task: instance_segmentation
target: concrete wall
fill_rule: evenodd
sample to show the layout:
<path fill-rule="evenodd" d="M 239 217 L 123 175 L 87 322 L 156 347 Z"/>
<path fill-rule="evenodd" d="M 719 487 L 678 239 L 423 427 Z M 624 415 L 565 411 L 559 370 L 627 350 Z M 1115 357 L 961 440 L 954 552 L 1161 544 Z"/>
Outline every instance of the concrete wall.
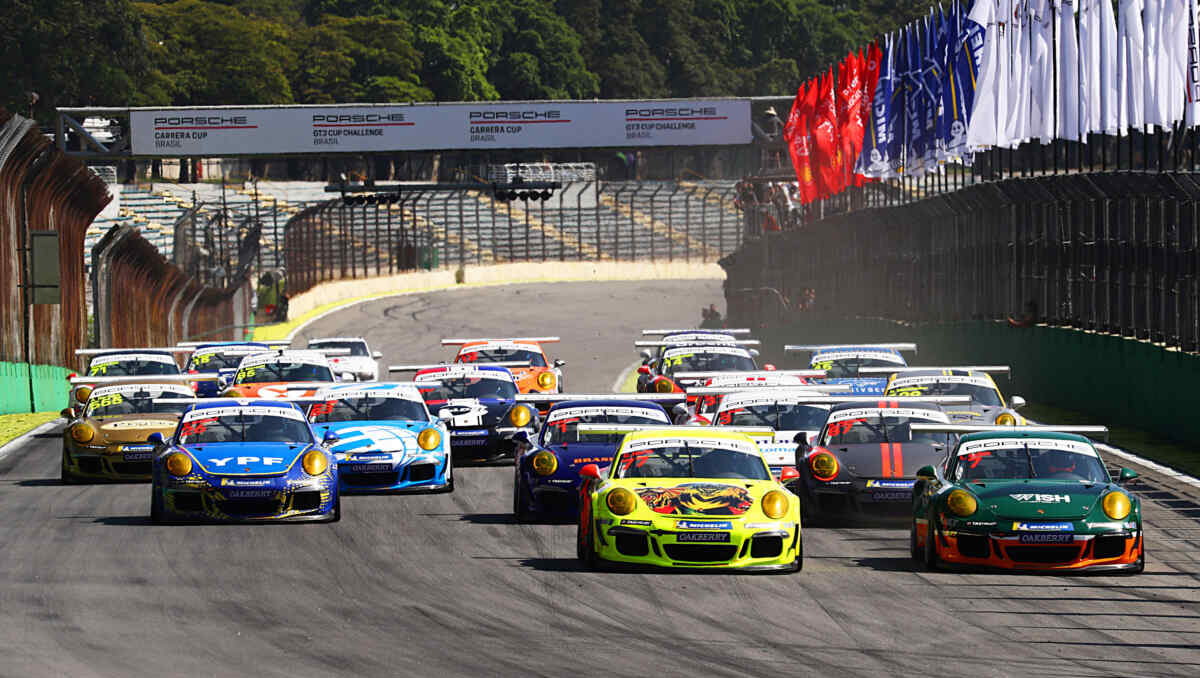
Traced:
<path fill-rule="evenodd" d="M 66 379 L 69 370 L 61 367 L 38 365 L 32 366 L 33 392 L 33 402 L 31 408 L 30 395 L 30 366 L 24 363 L 0 362 L 0 414 L 10 414 L 49 411 L 57 411 L 67 406 L 68 385 Z"/>

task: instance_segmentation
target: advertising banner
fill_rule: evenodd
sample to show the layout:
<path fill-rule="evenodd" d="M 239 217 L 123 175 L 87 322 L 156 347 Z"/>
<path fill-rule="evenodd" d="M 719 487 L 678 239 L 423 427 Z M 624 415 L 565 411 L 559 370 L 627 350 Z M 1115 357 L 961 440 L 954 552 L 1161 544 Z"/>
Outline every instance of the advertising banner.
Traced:
<path fill-rule="evenodd" d="M 656 146 L 693 146 L 745 144 L 751 142 L 751 115 L 749 99 L 607 102 L 456 103 L 452 104 L 307 106 L 258 108 L 244 107 L 131 109 L 132 152 L 140 156 L 201 156 L 358 153 L 375 153 L 405 151 Z"/>

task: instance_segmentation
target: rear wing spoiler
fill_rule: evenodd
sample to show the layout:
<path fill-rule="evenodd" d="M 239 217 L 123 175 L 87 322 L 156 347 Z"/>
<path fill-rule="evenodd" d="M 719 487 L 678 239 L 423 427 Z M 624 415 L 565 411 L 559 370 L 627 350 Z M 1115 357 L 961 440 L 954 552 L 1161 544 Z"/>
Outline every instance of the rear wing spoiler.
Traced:
<path fill-rule="evenodd" d="M 876 396 L 844 396 L 830 395 L 828 396 L 799 396 L 795 400 L 800 403 L 824 404 L 859 403 L 867 405 L 884 403 L 889 408 L 893 402 L 897 406 L 907 404 L 968 404 L 971 400 L 969 396 L 892 396 L 888 397 Z M 800 387 L 765 387 L 753 390 L 754 394 L 769 394 L 773 391 L 793 390 L 797 388 L 808 388 L 800 385 Z M 706 393 L 702 388 L 688 390 L 689 395 L 693 393 L 700 395 Z M 715 393 L 725 393 L 724 389 L 717 389 Z M 1002 427 L 1010 430 L 1015 427 Z"/>
<path fill-rule="evenodd" d="M 469 343 L 488 342 L 536 343 L 556 343 L 561 341 L 561 338 L 556 336 L 544 336 L 542 337 L 502 337 L 498 338 L 494 337 L 490 338 L 450 338 L 441 340 L 441 345 L 445 346 L 464 345 Z"/>
<path fill-rule="evenodd" d="M 137 353 L 166 352 L 176 354 L 190 353 L 195 349 L 180 345 L 179 346 L 165 347 L 111 348 L 93 348 L 75 349 L 74 354 L 78 356 L 91 356 L 108 353 Z"/>
<path fill-rule="evenodd" d="M 621 393 L 599 394 L 558 394 L 530 393 L 528 394 L 518 394 L 515 398 L 517 402 L 540 403 L 550 403 L 574 401 L 623 400 L 655 402 L 683 402 L 687 397 L 681 393 Z"/>
<path fill-rule="evenodd" d="M 775 393 L 784 394 L 798 390 L 805 390 L 826 393 L 837 393 L 851 390 L 851 386 L 846 384 L 800 384 L 795 385 L 744 386 L 714 387 L 707 386 L 687 388 L 686 392 L 689 397 L 695 395 L 723 395 L 733 393 L 763 394 L 768 395 Z M 879 398 L 873 398 L 878 402 Z"/>
<path fill-rule="evenodd" d="M 581 434 L 605 435 L 622 434 L 643 431 L 663 431 L 666 435 L 678 431 L 713 431 L 708 427 L 704 427 L 685 425 L 655 425 L 633 424 L 588 424 L 582 423 L 577 425 L 576 431 Z M 732 426 L 721 426 L 718 431 L 742 433 L 750 437 L 763 438 L 773 438 L 775 431 L 770 427 Z"/>
<path fill-rule="evenodd" d="M 748 334 L 752 331 L 747 328 L 728 329 L 692 328 L 682 328 L 680 329 L 645 329 L 641 331 L 641 336 L 651 336 L 693 332 L 700 333 L 724 334 L 733 335 L 743 335 Z"/>
<path fill-rule="evenodd" d="M 808 345 L 784 345 L 784 352 L 814 352 L 827 350 L 842 349 L 854 350 L 857 349 L 885 349 L 903 351 L 917 352 L 917 344 L 913 343 L 879 343 L 863 344 L 850 342 L 843 344 Z"/>
<path fill-rule="evenodd" d="M 483 366 L 512 367 L 530 367 L 530 361 L 501 361 L 499 362 L 448 363 L 405 365 L 392 365 L 388 366 L 388 372 L 415 372 L 430 369 L 459 366 Z"/>
<path fill-rule="evenodd" d="M 768 370 L 715 372 L 711 371 L 682 372 L 676 373 L 675 378 L 708 378 L 730 376 L 761 377 L 778 376 L 788 376 L 812 378 L 823 378 L 827 376 L 827 372 L 822 370 L 796 369 L 798 370 Z"/>
<path fill-rule="evenodd" d="M 717 346 L 757 346 L 762 343 L 758 340 L 754 339 L 732 340 L 734 339 L 722 340 L 715 340 L 711 342 L 704 342 L 703 340 L 689 339 L 690 340 L 677 342 L 662 340 L 635 341 L 634 346 L 638 348 L 646 348 L 669 347 L 692 345 L 701 346 L 706 345 L 710 343 Z"/>
<path fill-rule="evenodd" d="M 968 371 L 1010 374 L 1012 369 L 1008 366 L 992 365 L 979 365 L 977 366 L 906 366 L 886 367 L 865 367 L 857 369 L 859 374 L 886 374 L 910 372 L 942 370 L 955 371 Z"/>
<path fill-rule="evenodd" d="M 186 341 L 177 343 L 177 347 L 184 348 L 193 348 L 203 345 L 217 346 L 226 342 L 214 341 L 205 342 L 199 341 Z M 249 341 L 244 343 L 259 344 L 269 347 L 290 346 L 291 342 L 286 340 L 267 340 L 265 341 Z"/>
<path fill-rule="evenodd" d="M 215 373 L 195 373 L 197 374 L 128 376 L 116 376 L 74 377 L 69 380 L 70 385 L 98 385 L 135 384 L 187 384 L 193 382 L 214 382 L 219 380 L 219 375 Z"/>
<path fill-rule="evenodd" d="M 1107 427 L 1098 425 L 1043 425 L 1005 426 L 979 425 L 927 424 L 919 424 L 915 423 L 911 425 L 911 431 L 938 432 L 944 433 L 965 434 L 983 432 L 1056 433 L 1076 433 L 1086 435 L 1093 438 L 1100 437 L 1107 442 L 1109 431 Z"/>

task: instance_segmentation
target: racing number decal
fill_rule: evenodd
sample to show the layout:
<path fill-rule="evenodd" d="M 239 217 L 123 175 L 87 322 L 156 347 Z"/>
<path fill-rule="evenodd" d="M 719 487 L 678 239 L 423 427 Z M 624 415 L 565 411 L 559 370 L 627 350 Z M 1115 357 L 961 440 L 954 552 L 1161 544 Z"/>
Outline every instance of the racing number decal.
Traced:
<path fill-rule="evenodd" d="M 624 472 L 632 465 L 636 468 L 640 468 L 647 462 L 649 458 L 654 452 L 654 450 L 648 449 L 631 452 L 622 459 L 621 471 Z"/>
<path fill-rule="evenodd" d="M 246 379 L 251 378 L 257 373 L 258 369 L 257 367 L 248 367 L 239 370 L 235 380 L 240 383 Z"/>
<path fill-rule="evenodd" d="M 117 361 L 103 363 L 91 365 L 90 369 L 89 376 L 101 376 L 106 375 L 108 368 L 119 364 Z"/>
<path fill-rule="evenodd" d="M 577 423 L 581 420 L 578 416 L 571 418 L 567 418 L 550 424 L 550 426 L 557 428 L 561 435 L 565 435 L 568 424 Z"/>
<path fill-rule="evenodd" d="M 909 397 L 918 397 L 924 395 L 926 387 L 918 386 L 907 386 L 888 391 L 886 395 L 888 396 Z"/>
<path fill-rule="evenodd" d="M 124 400 L 122 395 L 118 393 L 108 394 L 88 402 L 94 407 L 103 407 L 121 404 Z"/>
<path fill-rule="evenodd" d="M 193 359 L 193 365 L 205 365 L 211 362 L 214 354 L 213 353 L 196 356 Z"/>
<path fill-rule="evenodd" d="M 827 370 L 831 368 L 833 364 L 833 360 L 828 360 L 826 361 L 820 361 L 812 363 L 810 367 L 815 370 Z"/>
<path fill-rule="evenodd" d="M 969 468 L 974 469 L 979 465 L 983 458 L 991 456 L 991 451 L 981 451 L 979 452 L 970 453 L 964 456 L 966 461 L 970 462 Z"/>
<path fill-rule="evenodd" d="M 857 418 L 831 423 L 828 427 L 828 432 L 830 437 L 838 437 L 848 432 L 853 428 L 855 424 L 865 422 L 866 418 Z"/>
<path fill-rule="evenodd" d="M 695 355 L 692 353 L 670 357 L 664 359 L 664 367 L 667 368 L 678 366 L 682 364 L 683 360 L 694 356 Z"/>
<path fill-rule="evenodd" d="M 184 437 L 202 434 L 206 432 L 208 425 L 215 422 L 217 418 L 206 418 L 185 423 L 181 428 L 180 433 L 180 437 Z"/>
<path fill-rule="evenodd" d="M 314 421 L 318 417 L 328 415 L 332 413 L 338 401 L 336 400 L 330 400 L 322 403 L 317 403 L 313 405 L 310 411 L 310 421 Z"/>

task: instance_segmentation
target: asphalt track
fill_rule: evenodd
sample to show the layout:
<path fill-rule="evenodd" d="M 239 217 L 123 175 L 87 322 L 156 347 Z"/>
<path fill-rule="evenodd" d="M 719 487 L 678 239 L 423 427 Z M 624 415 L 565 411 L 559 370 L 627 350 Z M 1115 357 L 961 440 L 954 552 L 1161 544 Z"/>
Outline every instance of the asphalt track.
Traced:
<path fill-rule="evenodd" d="M 60 438 L 50 432 L 0 462 L 0 676 L 61 676 L 582 675 L 630 676 L 863 675 L 1197 675 L 1200 671 L 1199 496 L 1151 472 L 1140 485 L 1145 507 L 1149 565 L 1144 576 L 1051 577 L 917 572 L 909 565 L 907 529 L 805 529 L 805 570 L 792 576 L 580 572 L 574 558 L 573 525 L 516 525 L 510 521 L 511 468 L 459 469 L 453 495 L 347 497 L 339 524 L 262 526 L 151 526 L 145 521 L 149 503 L 146 485 L 59 486 Z M 438 338 L 515 332 L 554 333 L 564 337 L 551 356 L 564 358 L 571 390 L 606 390 L 635 356 L 630 343 L 639 327 L 696 323 L 700 306 L 721 299 L 719 282 L 573 283 L 489 288 L 413 295 L 363 304 L 323 319 L 301 335 L 365 335 L 392 361 L 425 361 L 447 356 Z"/>

